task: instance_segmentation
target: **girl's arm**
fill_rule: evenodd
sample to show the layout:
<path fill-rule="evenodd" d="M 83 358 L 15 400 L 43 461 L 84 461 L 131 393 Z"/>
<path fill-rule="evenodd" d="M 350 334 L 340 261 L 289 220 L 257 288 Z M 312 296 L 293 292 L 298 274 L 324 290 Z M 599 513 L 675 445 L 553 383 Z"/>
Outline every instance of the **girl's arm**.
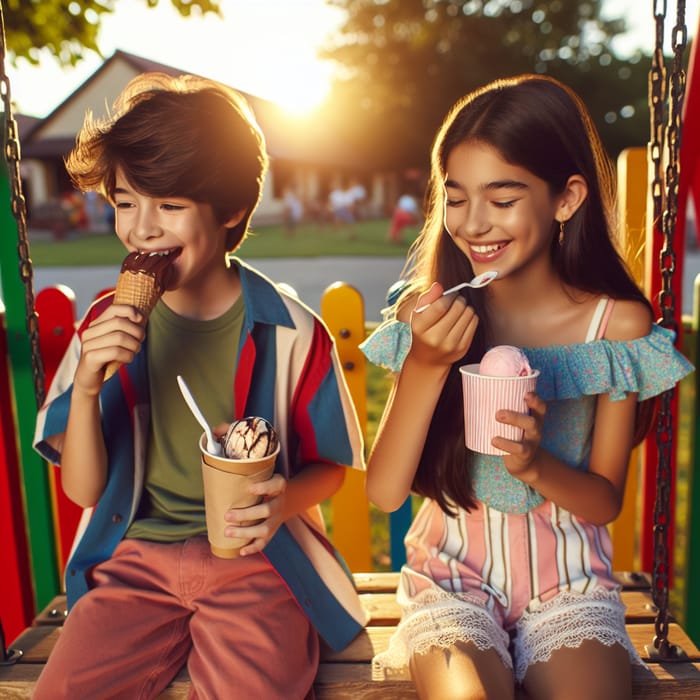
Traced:
<path fill-rule="evenodd" d="M 434 284 L 428 291 L 418 297 L 415 308 L 428 304 L 424 312 L 411 314 L 412 344 L 393 388 L 383 414 L 367 467 L 366 488 L 369 499 L 378 507 L 387 512 L 398 509 L 409 494 L 424 446 L 433 413 L 452 364 L 465 355 L 472 341 L 478 321 L 473 310 L 459 294 L 441 298 L 442 286 Z"/>
<path fill-rule="evenodd" d="M 504 440 L 499 446 L 512 452 L 503 459 L 510 473 L 531 486 L 546 498 L 593 524 L 605 525 L 615 519 L 622 508 L 628 465 L 633 443 L 637 401 L 637 394 L 629 394 L 623 401 L 611 401 L 608 395 L 598 396 L 588 472 L 582 472 L 574 469 L 539 447 L 539 428 L 544 411 L 544 403 L 532 394 L 527 400 L 532 416 L 519 416 L 502 411 L 502 417 L 511 419 L 525 429 L 525 437 L 522 444 Z M 650 332 L 651 317 L 646 307 L 637 302 L 617 302 L 606 336 L 611 340 L 628 340 L 645 336 Z"/>
<path fill-rule="evenodd" d="M 544 497 L 592 524 L 605 525 L 616 518 L 622 506 L 627 470 L 632 443 L 636 406 L 636 393 L 621 401 L 611 402 L 606 394 L 598 398 L 593 442 L 588 471 L 584 472 L 574 469 L 542 448 L 531 449 L 530 439 L 533 433 L 513 414 L 512 424 L 519 424 L 525 428 L 526 434 L 522 444 L 496 438 L 493 443 L 506 450 L 512 449 L 511 453 L 504 457 L 505 464 L 512 475 L 531 486 Z M 537 403 L 542 401 L 535 396 L 530 394 L 526 400 L 533 414 L 537 409 Z M 534 421 L 532 416 L 524 418 Z"/>
<path fill-rule="evenodd" d="M 103 383 L 105 368 L 111 361 L 130 362 L 138 350 L 144 337 L 143 316 L 130 306 L 112 305 L 85 329 L 82 336 L 81 356 L 75 374 L 68 419 L 61 452 L 61 482 L 66 495 L 79 506 L 88 507 L 95 505 L 101 496 L 106 483 L 107 473 L 107 453 L 102 431 L 99 395 Z"/>

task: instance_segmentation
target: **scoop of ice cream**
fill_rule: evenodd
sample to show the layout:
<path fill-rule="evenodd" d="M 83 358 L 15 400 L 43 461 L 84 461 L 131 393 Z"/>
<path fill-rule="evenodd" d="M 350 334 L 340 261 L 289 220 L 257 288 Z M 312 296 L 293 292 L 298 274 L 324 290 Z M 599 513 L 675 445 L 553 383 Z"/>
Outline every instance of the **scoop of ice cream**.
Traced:
<path fill-rule="evenodd" d="M 228 430 L 221 438 L 222 452 L 223 456 L 229 459 L 255 459 L 267 456 L 275 452 L 279 442 L 275 429 L 268 421 L 260 417 L 247 417 L 240 420 L 235 421 L 230 425 Z"/>
<path fill-rule="evenodd" d="M 134 251 L 128 254 L 123 260 L 120 273 L 141 273 L 153 277 L 155 290 L 161 294 L 167 287 L 174 273 L 172 263 L 182 251 L 180 247 L 165 251 L 156 251 L 150 252 Z"/>
<path fill-rule="evenodd" d="M 489 376 L 502 377 L 529 376 L 532 372 L 532 369 L 525 354 L 518 347 L 507 345 L 500 345 L 494 347 L 485 353 L 481 361 L 479 368 L 480 374 Z"/>

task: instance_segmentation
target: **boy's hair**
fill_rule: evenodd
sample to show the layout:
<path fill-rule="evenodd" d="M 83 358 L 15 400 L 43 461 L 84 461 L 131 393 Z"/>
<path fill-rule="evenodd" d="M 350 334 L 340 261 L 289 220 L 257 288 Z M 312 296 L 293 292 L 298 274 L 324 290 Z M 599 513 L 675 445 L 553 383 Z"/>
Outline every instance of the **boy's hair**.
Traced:
<path fill-rule="evenodd" d="M 558 241 L 559 222 L 553 220 L 550 251 L 553 266 L 564 283 L 574 288 L 618 299 L 637 300 L 652 307 L 629 273 L 618 251 L 615 239 L 615 181 L 614 170 L 585 105 L 571 89 L 552 78 L 541 75 L 523 75 L 493 82 L 469 94 L 456 103 L 445 119 L 434 141 L 431 159 L 431 176 L 427 194 L 429 206 L 424 228 L 412 247 L 408 265 L 409 283 L 398 304 L 425 289 L 435 279 L 447 288 L 471 278 L 474 272 L 468 259 L 456 246 L 444 225 L 446 164 L 452 149 L 468 140 L 491 145 L 505 161 L 524 168 L 547 183 L 552 195 L 562 193 L 571 174 L 585 177 L 589 195 L 567 223 L 562 244 Z M 462 412 L 454 409 L 461 403 L 461 380 L 457 369 L 462 364 L 479 361 L 491 341 L 487 314 L 478 295 L 472 295 L 471 302 L 480 318 L 475 338 L 466 356 L 453 365 L 436 408 L 414 483 L 417 492 L 435 499 L 448 514 L 451 501 L 465 507 L 473 505 L 472 488 L 465 467 L 468 456 L 464 443 Z M 649 427 L 648 417 L 638 423 L 637 441 Z"/>
<path fill-rule="evenodd" d="M 222 223 L 238 212 L 246 211 L 241 221 L 227 232 L 227 250 L 231 251 L 240 244 L 246 234 L 250 218 L 260 200 L 268 159 L 263 135 L 247 102 L 235 90 L 214 81 L 190 75 L 171 77 L 161 73 L 144 73 L 131 80 L 114 103 L 113 115 L 97 121 L 89 111 L 74 148 L 66 160 L 66 168 L 78 188 L 83 191 L 96 190 L 114 203 L 115 173 L 119 167 L 132 187 L 145 195 L 157 197 L 176 196 L 211 205 L 218 223 Z"/>

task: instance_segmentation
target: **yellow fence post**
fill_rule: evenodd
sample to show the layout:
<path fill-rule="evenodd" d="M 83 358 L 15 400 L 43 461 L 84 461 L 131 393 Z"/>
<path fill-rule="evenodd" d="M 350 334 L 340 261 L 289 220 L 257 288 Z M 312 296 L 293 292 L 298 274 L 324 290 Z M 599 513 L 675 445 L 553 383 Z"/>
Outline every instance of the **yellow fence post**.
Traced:
<path fill-rule="evenodd" d="M 367 419 L 367 374 L 366 361 L 358 346 L 365 339 L 364 302 L 359 291 L 348 283 L 336 282 L 326 289 L 321 299 L 321 316 L 335 339 L 338 353 L 346 381 L 356 408 L 360 424 L 365 432 Z M 332 499 L 333 523 L 333 542 L 353 572 L 372 571 L 370 540 L 369 506 L 364 487 L 364 474 L 354 470 L 348 470 L 343 487 Z"/>
<path fill-rule="evenodd" d="M 635 280 L 642 289 L 645 284 L 645 252 L 648 181 L 647 148 L 643 147 L 625 149 L 618 158 L 618 220 L 622 253 Z M 617 571 L 633 571 L 639 568 L 638 545 L 638 491 L 640 487 L 640 476 L 644 461 L 644 450 L 639 446 L 631 453 L 622 511 L 610 528 L 613 544 L 613 569 Z"/>

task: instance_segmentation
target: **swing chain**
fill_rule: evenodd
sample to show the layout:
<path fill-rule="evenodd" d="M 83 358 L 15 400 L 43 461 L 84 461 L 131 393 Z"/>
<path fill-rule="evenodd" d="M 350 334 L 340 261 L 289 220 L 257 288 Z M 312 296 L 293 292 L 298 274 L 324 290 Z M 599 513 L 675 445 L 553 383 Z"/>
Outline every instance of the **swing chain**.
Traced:
<path fill-rule="evenodd" d="M 666 0 L 656 0 L 654 8 L 656 43 L 649 76 L 651 109 L 651 139 L 648 150 L 655 170 L 651 188 L 653 200 L 654 231 L 660 225 L 664 239 L 660 257 L 662 288 L 658 299 L 661 312 L 660 325 L 677 333 L 676 302 L 672 286 L 673 276 L 676 270 L 676 256 L 673 246 L 673 236 L 676 224 L 679 175 L 679 157 L 682 115 L 686 79 L 681 60 L 687 43 L 687 30 L 684 22 L 685 12 L 685 0 L 678 0 L 676 24 L 673 30 L 673 67 L 667 84 L 663 48 L 664 21 L 666 14 Z M 652 645 L 647 645 L 646 649 L 650 656 L 669 661 L 686 659 L 683 651 L 668 642 L 668 601 L 670 558 L 668 544 L 668 530 L 670 522 L 670 497 L 672 474 L 673 415 L 672 404 L 675 390 L 671 389 L 661 395 L 659 413 L 656 426 L 656 439 L 658 451 L 658 467 L 656 477 L 656 497 L 654 509 L 654 565 L 652 577 L 652 597 L 658 611 L 655 623 L 655 635 Z M 668 164 L 663 168 L 664 154 Z"/>
<path fill-rule="evenodd" d="M 4 122 L 3 145 L 8 168 L 11 188 L 11 202 L 13 215 L 17 223 L 19 271 L 25 291 L 26 325 L 31 347 L 32 369 L 36 400 L 39 407 L 45 400 L 45 379 L 40 350 L 38 318 L 35 309 L 35 302 L 33 286 L 33 272 L 29 249 L 27 227 L 27 212 L 26 201 L 22 191 L 20 168 L 21 159 L 17 123 L 12 114 L 11 92 L 9 79 L 6 73 L 6 47 L 4 13 L 0 2 L 0 97 L 2 101 L 4 113 Z"/>

